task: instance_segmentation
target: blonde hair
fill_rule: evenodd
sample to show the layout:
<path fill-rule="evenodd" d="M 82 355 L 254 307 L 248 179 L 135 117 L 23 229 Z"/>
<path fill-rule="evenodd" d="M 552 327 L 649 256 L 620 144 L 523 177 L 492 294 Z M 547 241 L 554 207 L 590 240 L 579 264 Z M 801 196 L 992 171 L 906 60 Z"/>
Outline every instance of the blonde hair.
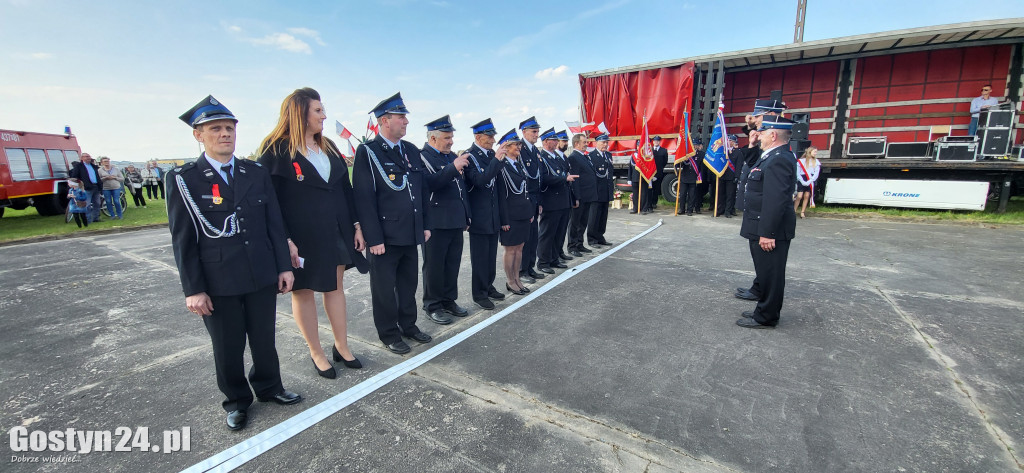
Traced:
<path fill-rule="evenodd" d="M 802 154 L 801 158 L 806 160 L 807 164 L 813 166 L 816 162 L 815 152 L 818 150 L 816 147 L 812 146 L 806 149 Z"/>
<path fill-rule="evenodd" d="M 319 93 L 312 88 L 306 87 L 295 90 L 285 98 L 282 104 L 278 123 L 268 136 L 261 142 L 257 154 L 262 155 L 272 148 L 279 154 L 287 154 L 293 161 L 300 154 L 305 155 L 305 135 L 307 127 L 307 120 L 312 100 L 321 101 Z M 320 132 L 314 135 L 314 140 L 321 149 L 325 151 L 330 150 L 339 155 L 340 153 L 331 141 Z M 283 149 L 276 149 L 278 141 L 283 141 Z"/>

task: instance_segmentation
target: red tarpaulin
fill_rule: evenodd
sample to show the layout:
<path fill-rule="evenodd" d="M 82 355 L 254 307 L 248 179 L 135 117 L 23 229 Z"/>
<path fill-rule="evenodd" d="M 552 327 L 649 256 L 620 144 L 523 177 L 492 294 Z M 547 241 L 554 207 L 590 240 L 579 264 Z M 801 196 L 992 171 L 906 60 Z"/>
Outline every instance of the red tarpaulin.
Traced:
<path fill-rule="evenodd" d="M 688 62 L 683 65 L 586 78 L 580 77 L 585 122 L 605 123 L 612 137 L 637 136 L 641 134 L 642 118 L 646 111 L 649 132 L 653 135 L 677 135 L 684 114 L 691 111 L 694 62 Z M 614 143 L 616 149 L 635 148 L 635 141 Z"/>

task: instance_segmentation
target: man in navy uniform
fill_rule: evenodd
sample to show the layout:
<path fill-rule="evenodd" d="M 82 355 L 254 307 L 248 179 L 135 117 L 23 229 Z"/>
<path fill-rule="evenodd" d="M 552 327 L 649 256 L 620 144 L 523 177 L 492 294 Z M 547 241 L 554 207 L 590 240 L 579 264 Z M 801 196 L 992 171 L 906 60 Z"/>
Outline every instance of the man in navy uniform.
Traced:
<path fill-rule="evenodd" d="M 715 217 L 724 215 L 727 219 L 735 215 L 735 203 L 736 185 L 735 187 L 736 171 L 735 161 L 738 148 L 738 136 L 734 134 L 728 135 L 727 154 L 727 165 L 722 175 L 720 176 L 716 194 L 718 212 Z"/>
<path fill-rule="evenodd" d="M 570 185 L 575 178 L 569 171 L 568 163 L 560 156 L 557 150 L 559 135 L 553 128 L 544 132 L 541 136 L 543 149 L 539 151 L 540 162 L 544 165 L 541 200 L 543 211 L 540 216 L 538 252 L 538 270 L 544 273 L 554 274 L 554 268 L 568 268 L 560 258 L 566 229 L 568 225 L 572 203 Z"/>
<path fill-rule="evenodd" d="M 746 200 L 744 195 L 746 187 L 746 181 L 754 164 L 761 158 L 763 152 L 760 145 L 758 129 L 765 117 L 779 117 L 786 109 L 786 104 L 780 100 L 766 99 L 756 99 L 752 114 L 745 117 L 747 123 L 742 129 L 748 133 L 748 147 L 742 151 L 743 165 L 740 170 L 737 188 L 737 205 L 743 211 Z M 759 300 L 762 294 L 759 282 L 756 277 L 749 288 L 737 287 L 734 296 L 740 299 L 755 301 Z"/>
<path fill-rule="evenodd" d="M 592 246 L 600 245 L 611 246 L 604 236 L 606 232 L 609 202 L 614 199 L 614 175 L 611 154 L 607 151 L 610 138 L 608 134 L 601 134 L 595 138 L 595 148 L 588 156 L 597 178 L 597 194 L 598 200 L 591 205 L 587 226 L 587 241 Z"/>
<path fill-rule="evenodd" d="M 542 175 L 543 167 L 538 156 L 539 151 L 536 145 L 539 136 L 540 126 L 533 116 L 520 123 L 519 128 L 522 133 L 522 144 L 519 157 L 519 162 L 524 168 L 527 180 L 527 188 L 528 196 L 534 207 L 533 220 L 530 224 L 530 232 L 527 240 L 524 245 L 522 261 L 519 275 L 522 282 L 533 283 L 538 279 L 544 279 L 545 275 L 537 272 L 534 267 L 537 260 L 539 236 L 539 223 Z"/>
<path fill-rule="evenodd" d="M 426 228 L 431 232 L 431 238 L 423 244 L 423 306 L 429 318 L 436 323 L 444 325 L 452 323 L 453 319 L 448 314 L 459 317 L 467 317 L 468 311 L 457 304 L 458 289 L 457 283 L 464 243 L 463 233 L 467 230 L 471 220 L 471 216 L 463 173 L 469 162 L 467 153 L 457 156 L 451 152 L 454 128 L 448 116 L 448 114 L 427 124 L 427 141 L 419 155 L 426 170 L 424 174 L 430 195 L 429 200 L 430 211 L 425 217 Z"/>
<path fill-rule="evenodd" d="M 695 211 L 699 212 L 701 204 L 697 199 L 697 187 L 698 181 L 701 176 L 700 169 L 702 165 L 698 159 L 703 160 L 703 152 L 697 153 L 692 156 L 684 157 L 677 165 L 680 170 L 680 179 L 678 187 L 679 200 L 680 204 L 677 215 L 681 215 L 684 213 L 691 217 Z M 695 147 L 699 147 L 700 139 L 698 138 L 693 139 Z"/>
<path fill-rule="evenodd" d="M 656 170 L 652 180 L 654 185 L 652 192 L 652 208 L 656 210 L 658 201 L 661 196 L 661 189 L 663 182 L 664 174 L 664 169 L 668 162 L 668 151 L 660 146 L 662 138 L 656 135 L 651 138 L 652 149 Z"/>
<path fill-rule="evenodd" d="M 586 154 L 586 137 L 581 134 L 573 135 L 572 142 L 573 150 L 568 157 L 570 173 L 581 176 L 572 182 L 572 188 L 575 201 L 570 217 L 569 240 L 568 246 L 569 254 L 575 257 L 581 257 L 583 253 L 589 253 L 593 252 L 583 244 L 588 222 L 591 205 L 598 200 L 597 185 L 597 176 L 593 166 Z"/>
<path fill-rule="evenodd" d="M 785 272 L 790 244 L 795 235 L 796 219 L 792 203 L 792 195 L 796 180 L 796 157 L 788 147 L 794 121 L 775 115 L 764 117 L 759 130 L 759 141 L 763 154 L 751 168 L 747 178 L 745 194 L 746 203 L 740 233 L 748 242 L 756 273 L 755 285 L 759 285 L 759 296 L 755 310 L 742 313 L 743 317 L 737 320 L 737 325 L 748 328 L 772 328 L 778 323 L 784 298 Z"/>
<path fill-rule="evenodd" d="M 232 430 L 239 430 L 247 424 L 247 410 L 253 401 L 253 390 L 258 399 L 285 405 L 300 402 L 302 397 L 283 388 L 275 345 L 276 295 L 290 291 L 294 281 L 282 217 L 269 174 L 256 162 L 234 158 L 236 117 L 222 104 L 210 95 L 179 118 L 193 129 L 193 137 L 203 145 L 206 151 L 197 159 L 166 174 L 167 208 L 173 250 L 188 310 L 201 317 L 211 337 L 218 385 L 226 399 L 221 403 L 227 414 L 226 424 Z M 248 338 L 253 365 L 246 380 L 243 357 Z"/>
<path fill-rule="evenodd" d="M 353 168 L 353 185 L 358 215 L 369 252 L 371 298 L 374 322 L 380 339 L 389 350 L 398 354 L 408 353 L 412 350 L 402 338 L 406 337 L 422 344 L 433 340 L 416 326 L 417 315 L 415 293 L 418 281 L 418 261 L 417 246 L 430 239 L 431 231 L 423 224 L 430 206 L 425 203 L 428 195 L 420 152 L 414 145 L 401 139 L 406 133 L 409 113 L 399 93 L 377 104 L 371 112 L 376 117 L 380 132 L 375 139 L 360 145 L 356 151 Z"/>
<path fill-rule="evenodd" d="M 467 151 L 470 155 L 465 177 L 469 188 L 468 197 L 473 218 L 469 228 L 472 277 L 472 296 L 475 303 L 483 309 L 490 310 L 496 308 L 492 300 L 503 300 L 505 295 L 492 286 L 496 276 L 496 262 L 500 223 L 499 204 L 495 178 L 502 168 L 504 156 L 498 157 L 493 149 L 496 131 L 492 121 L 488 118 L 472 126 L 474 142 Z"/>

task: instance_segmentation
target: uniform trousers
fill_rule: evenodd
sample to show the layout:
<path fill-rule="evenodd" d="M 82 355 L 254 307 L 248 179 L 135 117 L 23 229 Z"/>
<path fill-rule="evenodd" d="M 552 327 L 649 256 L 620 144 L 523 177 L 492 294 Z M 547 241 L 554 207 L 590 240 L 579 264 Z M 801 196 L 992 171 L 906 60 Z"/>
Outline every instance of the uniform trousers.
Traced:
<path fill-rule="evenodd" d="M 385 254 L 379 255 L 369 254 L 371 299 L 375 326 L 380 340 L 387 345 L 400 341 L 403 334 L 409 336 L 421 332 L 415 324 L 417 316 L 415 300 L 415 293 L 418 281 L 418 254 L 416 245 L 385 245 Z"/>
<path fill-rule="evenodd" d="M 591 202 L 587 226 L 587 240 L 590 245 L 602 244 L 606 241 L 604 235 L 606 231 L 608 214 L 608 202 Z"/>
<path fill-rule="evenodd" d="M 464 244 L 464 229 L 433 229 L 431 233 L 431 238 L 423 244 L 423 307 L 427 312 L 431 312 L 452 306 L 457 298 L 458 290 L 457 284 Z"/>
<path fill-rule="evenodd" d="M 736 191 L 736 187 L 734 180 L 724 180 L 720 182 L 718 197 L 718 212 L 728 214 L 735 213 Z"/>
<path fill-rule="evenodd" d="M 529 225 L 529 235 L 523 248 L 523 252 L 522 261 L 520 269 L 520 274 L 526 274 L 533 269 L 538 257 L 539 233 L 539 224 L 538 205 L 534 204 L 533 220 Z M 530 199 L 535 202 L 540 199 Z"/>
<path fill-rule="evenodd" d="M 583 248 L 583 239 L 587 228 L 590 209 L 592 202 L 580 202 L 579 206 L 571 210 L 568 250 L 578 250 Z"/>
<path fill-rule="evenodd" d="M 540 218 L 538 252 L 538 267 L 545 268 L 549 268 L 553 265 L 558 262 L 558 258 L 562 251 L 562 244 L 564 243 L 565 229 L 567 227 L 570 214 L 569 209 L 562 209 L 560 210 L 545 210 Z"/>
<path fill-rule="evenodd" d="M 497 292 L 493 285 L 496 275 L 496 264 L 498 240 L 498 233 L 469 233 L 472 275 L 472 296 L 474 300 L 486 300 L 490 293 Z"/>
<path fill-rule="evenodd" d="M 754 263 L 756 277 L 754 285 L 759 287 L 759 299 L 753 314 L 754 320 L 763 325 L 776 325 L 779 319 L 784 298 L 785 280 L 785 272 L 791 240 L 775 240 L 775 248 L 771 251 L 764 251 L 759 244 L 759 240 L 749 239 L 749 243 L 751 255 Z"/>
<path fill-rule="evenodd" d="M 652 209 L 653 195 L 653 189 L 645 182 L 641 180 L 639 183 L 634 181 L 632 184 L 632 193 L 630 198 L 633 205 L 633 209 L 642 212 L 647 211 Z M 637 201 L 638 196 L 640 200 L 639 205 Z"/>
<path fill-rule="evenodd" d="M 226 398 L 221 404 L 227 412 L 246 409 L 253 403 L 253 390 L 259 398 L 269 398 L 283 391 L 278 358 L 275 345 L 276 325 L 276 303 L 277 289 L 275 284 L 250 293 L 233 296 L 210 296 L 214 310 L 211 315 L 201 317 L 211 338 L 218 386 Z M 244 364 L 244 353 L 247 340 L 252 358 L 252 366 L 246 379 Z"/>
<path fill-rule="evenodd" d="M 679 208 L 681 212 L 691 212 L 699 210 L 699 204 L 696 199 L 696 183 L 691 183 L 679 182 L 679 198 L 680 204 Z"/>

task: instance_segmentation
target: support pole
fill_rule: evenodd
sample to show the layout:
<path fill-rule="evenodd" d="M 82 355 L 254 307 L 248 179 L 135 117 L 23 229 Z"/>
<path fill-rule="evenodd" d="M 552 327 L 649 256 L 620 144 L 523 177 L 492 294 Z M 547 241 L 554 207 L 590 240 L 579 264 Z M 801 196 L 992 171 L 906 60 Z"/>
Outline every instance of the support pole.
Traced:
<path fill-rule="evenodd" d="M 679 206 L 681 183 L 681 169 L 677 167 L 676 168 L 677 184 L 676 189 L 675 210 L 674 215 L 679 215 Z"/>
<path fill-rule="evenodd" d="M 719 188 L 720 176 L 716 176 L 716 181 L 714 201 L 714 208 L 713 215 L 716 219 L 718 215 Z"/>

